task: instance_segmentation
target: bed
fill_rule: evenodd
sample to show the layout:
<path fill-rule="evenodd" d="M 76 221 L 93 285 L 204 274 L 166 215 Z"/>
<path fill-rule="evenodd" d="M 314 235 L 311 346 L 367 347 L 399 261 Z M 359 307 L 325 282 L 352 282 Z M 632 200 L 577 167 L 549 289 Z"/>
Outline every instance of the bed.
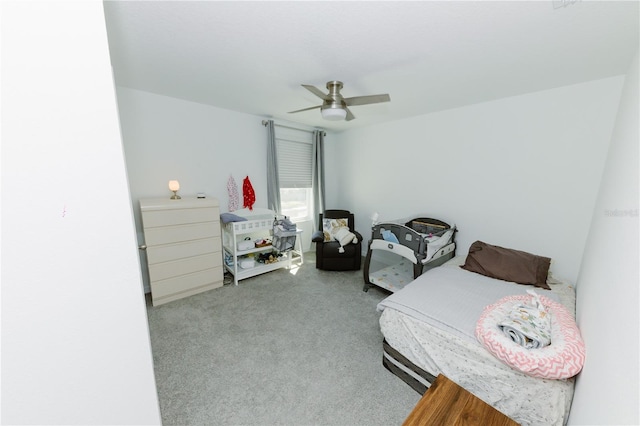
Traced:
<path fill-rule="evenodd" d="M 364 275 L 364 284 L 363 291 L 367 292 L 373 284 L 391 292 L 399 291 L 425 271 L 444 263 L 455 255 L 455 239 L 456 227 L 439 220 L 425 217 L 399 219 L 373 225 L 363 271 Z M 383 255 L 387 254 L 394 260 L 374 271 L 372 259 L 374 253 Z"/>
<path fill-rule="evenodd" d="M 443 374 L 492 406 L 523 425 L 561 425 L 566 423 L 574 391 L 574 378 L 551 380 L 527 375 L 500 361 L 481 344 L 476 336 L 476 325 L 485 308 L 505 296 L 522 295 L 534 286 L 499 280 L 460 268 L 465 261 L 465 256 L 457 256 L 437 268 L 427 271 L 398 292 L 394 293 L 379 303 L 380 325 L 383 336 L 383 365 L 420 393 L 424 393 L 438 374 Z M 535 288 L 537 292 L 562 305 L 571 315 L 575 316 L 575 290 L 569 283 L 549 279 L 550 290 Z"/>

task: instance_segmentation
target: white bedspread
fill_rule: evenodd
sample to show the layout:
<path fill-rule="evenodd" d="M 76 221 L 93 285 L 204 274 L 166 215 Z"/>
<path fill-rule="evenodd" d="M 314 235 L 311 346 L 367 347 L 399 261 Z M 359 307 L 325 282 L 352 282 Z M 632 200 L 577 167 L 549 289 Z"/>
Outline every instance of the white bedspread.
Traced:
<path fill-rule="evenodd" d="M 400 291 L 380 302 L 378 309 L 383 311 L 380 320 L 381 331 L 388 343 L 415 364 L 434 375 L 442 373 L 480 398 L 523 425 L 561 425 L 566 422 L 573 394 L 574 380 L 548 380 L 531 377 L 517 371 L 498 360 L 476 341 L 474 332 L 476 323 L 484 307 L 507 295 L 524 293 L 532 287 L 491 279 L 459 268 L 454 260 L 448 265 L 432 269 Z M 560 301 L 574 314 L 575 295 L 572 287 L 565 283 L 552 285 L 552 291 L 540 290 L 540 293 Z"/>
<path fill-rule="evenodd" d="M 439 267 L 428 271 L 409 284 L 401 291 L 397 292 L 378 303 L 378 310 L 382 312 L 386 308 L 392 308 L 474 343 L 476 342 L 475 331 L 476 323 L 485 307 L 508 295 L 527 294 L 525 291 L 534 287 L 489 278 L 457 267 Z M 548 290 L 539 289 L 540 293 L 559 302 L 559 297 Z"/>

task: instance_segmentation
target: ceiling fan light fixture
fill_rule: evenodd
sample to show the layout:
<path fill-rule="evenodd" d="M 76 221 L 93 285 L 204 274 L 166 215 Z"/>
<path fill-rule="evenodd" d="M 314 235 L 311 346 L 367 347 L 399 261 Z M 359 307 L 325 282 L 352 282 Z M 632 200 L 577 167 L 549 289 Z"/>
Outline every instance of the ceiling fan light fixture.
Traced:
<path fill-rule="evenodd" d="M 313 86 L 304 84 L 302 86 L 319 98 L 323 100 L 322 105 L 305 108 L 289 112 L 296 113 L 320 108 L 323 119 L 331 121 L 338 121 L 343 120 L 350 121 L 355 118 L 349 107 L 372 104 L 383 102 L 389 102 L 391 97 L 387 94 L 360 96 L 345 98 L 340 94 L 340 90 L 343 86 L 343 83 L 339 81 L 329 81 L 326 86 L 330 93 L 325 93 Z"/>
<path fill-rule="evenodd" d="M 321 112 L 323 119 L 331 121 L 337 121 L 346 119 L 347 112 L 345 109 L 339 108 L 326 108 L 321 110 Z"/>

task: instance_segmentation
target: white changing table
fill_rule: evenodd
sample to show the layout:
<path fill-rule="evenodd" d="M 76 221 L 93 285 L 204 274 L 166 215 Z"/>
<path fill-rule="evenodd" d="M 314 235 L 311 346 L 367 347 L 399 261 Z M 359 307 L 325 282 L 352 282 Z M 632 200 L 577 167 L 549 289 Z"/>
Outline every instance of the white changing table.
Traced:
<path fill-rule="evenodd" d="M 248 237 L 252 239 L 272 237 L 275 212 L 264 209 L 250 215 L 244 215 L 240 212 L 233 212 L 250 220 L 238 222 L 230 222 L 222 225 L 223 243 L 223 252 L 231 257 L 233 264 L 224 263 L 224 268 L 234 276 L 234 286 L 241 280 L 282 268 L 290 268 L 295 265 L 300 265 L 304 262 L 301 238 L 302 233 L 301 229 L 296 230 L 296 240 L 294 249 L 284 252 L 277 262 L 266 264 L 255 262 L 255 266 L 248 268 L 239 267 L 239 260 L 248 255 L 269 252 L 274 250 L 273 246 L 256 247 L 246 250 L 238 250 L 238 242 Z M 257 219 L 251 219 L 252 215 Z"/>

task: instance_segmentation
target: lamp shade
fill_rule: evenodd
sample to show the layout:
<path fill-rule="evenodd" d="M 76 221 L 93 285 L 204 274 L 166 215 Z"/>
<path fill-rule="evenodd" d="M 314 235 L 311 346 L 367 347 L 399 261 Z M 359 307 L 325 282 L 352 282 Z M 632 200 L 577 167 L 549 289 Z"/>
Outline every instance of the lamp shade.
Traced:
<path fill-rule="evenodd" d="M 321 110 L 322 117 L 327 120 L 333 121 L 344 120 L 347 114 L 347 110 L 340 108 L 326 108 Z"/>
<path fill-rule="evenodd" d="M 177 191 L 180 189 L 180 185 L 178 181 L 176 180 L 170 180 L 169 183 L 169 189 L 172 191 Z"/>

